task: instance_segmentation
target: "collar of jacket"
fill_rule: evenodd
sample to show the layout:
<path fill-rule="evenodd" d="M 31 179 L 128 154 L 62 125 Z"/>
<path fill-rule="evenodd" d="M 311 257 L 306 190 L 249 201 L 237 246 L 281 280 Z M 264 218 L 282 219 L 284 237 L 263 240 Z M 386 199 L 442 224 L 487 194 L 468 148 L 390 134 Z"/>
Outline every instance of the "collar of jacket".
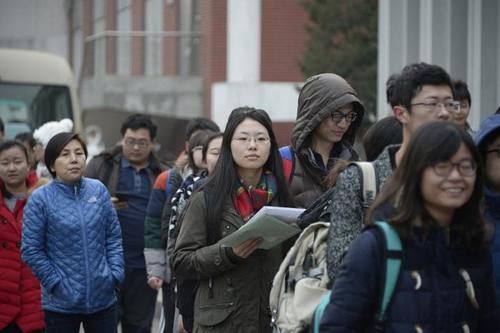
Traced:
<path fill-rule="evenodd" d="M 83 176 L 80 180 L 74 183 L 67 183 L 57 179 L 52 180 L 53 186 L 54 186 L 63 192 L 64 194 L 69 196 L 73 198 L 79 194 L 85 187 L 85 183 L 83 180 Z"/>

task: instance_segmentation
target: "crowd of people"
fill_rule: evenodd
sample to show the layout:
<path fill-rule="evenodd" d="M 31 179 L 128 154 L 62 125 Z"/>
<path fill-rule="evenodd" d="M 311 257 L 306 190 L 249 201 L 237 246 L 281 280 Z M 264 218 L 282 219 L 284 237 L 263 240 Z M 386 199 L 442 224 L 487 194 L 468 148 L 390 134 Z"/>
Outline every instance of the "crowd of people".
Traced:
<path fill-rule="evenodd" d="M 162 294 L 164 332 L 273 332 L 269 300 L 273 279 L 294 239 L 267 250 L 259 249 L 262 240 L 254 237 L 229 248 L 219 241 L 247 223 L 263 206 L 311 208 L 317 198 L 329 190 L 328 212 L 327 269 L 331 293 L 319 326 L 319 332 L 500 332 L 500 113 L 489 116 L 475 132 L 467 122 L 472 100 L 465 81 L 453 80 L 442 67 L 424 63 L 409 64 L 386 81 L 386 97 L 393 114 L 374 123 L 362 137 L 363 153 L 354 145 L 366 112 L 361 98 L 345 79 L 330 72 L 309 77 L 300 90 L 296 118 L 289 145 L 279 146 L 268 112 L 249 106 L 232 110 L 223 133 L 211 119 L 193 118 L 186 127 L 185 147 L 175 163 L 162 162 L 153 151 L 158 129 L 148 115 L 132 114 L 122 123 L 120 144 L 89 159 L 86 143 L 73 130 L 69 119 L 44 124 L 32 134 L 26 133 L 0 144 L 0 311 L 0 332 L 79 332 L 81 324 L 86 332 L 115 332 L 120 325 L 122 333 L 151 332 L 159 290 Z M 401 239 L 401 270 L 384 318 L 377 317 L 386 254 L 383 235 L 373 224 L 384 220 Z M 363 173 L 349 161 L 359 161 L 364 155 L 374 166 L 378 196 L 370 207 L 363 200 Z"/>

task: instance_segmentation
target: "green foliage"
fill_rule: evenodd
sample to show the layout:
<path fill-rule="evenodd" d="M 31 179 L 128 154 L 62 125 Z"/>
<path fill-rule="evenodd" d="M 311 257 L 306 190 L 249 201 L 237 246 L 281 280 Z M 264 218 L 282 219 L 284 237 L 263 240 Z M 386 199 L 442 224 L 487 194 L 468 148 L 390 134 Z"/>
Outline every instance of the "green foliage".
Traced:
<path fill-rule="evenodd" d="M 302 73 L 307 77 L 320 73 L 329 72 L 338 74 L 345 78 L 359 94 L 365 106 L 368 113 L 375 114 L 376 102 L 377 47 L 377 10 L 378 4 L 376 0 L 299 0 L 308 13 L 311 24 L 306 27 L 309 38 L 300 66 Z"/>

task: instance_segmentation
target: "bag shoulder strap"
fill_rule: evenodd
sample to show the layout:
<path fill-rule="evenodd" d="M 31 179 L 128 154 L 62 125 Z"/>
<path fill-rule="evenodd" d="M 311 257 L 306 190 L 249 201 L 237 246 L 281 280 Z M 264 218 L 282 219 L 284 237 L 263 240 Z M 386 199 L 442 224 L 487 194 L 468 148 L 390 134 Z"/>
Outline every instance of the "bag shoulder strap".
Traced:
<path fill-rule="evenodd" d="M 379 322 L 383 322 L 385 318 L 387 308 L 392 298 L 398 279 L 402 263 L 402 245 L 398 234 L 392 226 L 386 222 L 378 221 L 374 223 L 382 232 L 384 236 L 385 249 L 384 253 L 385 269 L 383 289 L 382 293 L 380 294 L 379 305 L 376 316 L 376 320 Z"/>
<path fill-rule="evenodd" d="M 363 204 L 364 208 L 368 208 L 373 202 L 377 194 L 377 180 L 373 163 L 369 162 L 364 162 L 358 161 L 360 162 L 351 162 L 356 165 L 360 168 L 362 175 L 362 188 Z"/>
<path fill-rule="evenodd" d="M 284 146 L 279 149 L 280 154 L 282 159 L 284 176 L 285 176 L 285 180 L 289 183 L 291 183 L 293 172 L 294 172 L 295 162 L 294 154 L 291 145 L 287 145 L 289 146 Z"/>

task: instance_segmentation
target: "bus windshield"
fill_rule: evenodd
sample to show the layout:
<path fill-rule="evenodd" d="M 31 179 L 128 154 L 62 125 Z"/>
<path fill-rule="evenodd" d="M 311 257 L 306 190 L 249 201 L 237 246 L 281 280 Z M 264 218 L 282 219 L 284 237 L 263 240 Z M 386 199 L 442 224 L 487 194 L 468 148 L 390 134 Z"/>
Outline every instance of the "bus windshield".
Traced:
<path fill-rule="evenodd" d="M 0 116 L 5 125 L 5 138 L 10 139 L 19 133 L 24 132 L 30 132 L 47 122 L 57 119 L 68 118 L 72 119 L 73 113 L 69 88 L 65 86 L 38 84 L 10 83 L 0 82 Z"/>

